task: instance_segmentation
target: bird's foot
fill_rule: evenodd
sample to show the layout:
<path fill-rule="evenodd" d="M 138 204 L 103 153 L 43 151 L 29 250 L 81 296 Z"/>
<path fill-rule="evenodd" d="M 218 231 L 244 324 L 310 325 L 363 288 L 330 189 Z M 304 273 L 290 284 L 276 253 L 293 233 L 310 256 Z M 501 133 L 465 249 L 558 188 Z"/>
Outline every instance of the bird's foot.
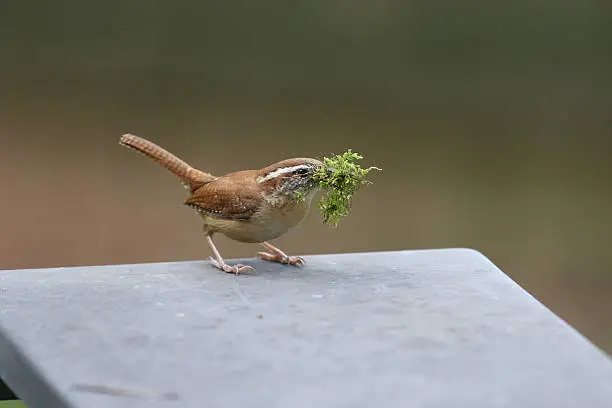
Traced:
<path fill-rule="evenodd" d="M 301 257 L 297 256 L 289 256 L 283 252 L 283 251 L 267 242 L 262 242 L 261 245 L 265 247 L 269 252 L 258 252 L 257 256 L 261 259 L 273 262 L 277 262 L 282 264 L 286 264 L 298 266 L 301 266 L 305 264 L 305 259 Z"/>
<path fill-rule="evenodd" d="M 233 265 L 229 265 L 225 263 L 221 263 L 212 257 L 208 258 L 214 266 L 223 271 L 227 273 L 231 273 L 237 275 L 244 272 L 254 272 L 255 268 L 247 265 L 239 264 Z"/>
<path fill-rule="evenodd" d="M 304 258 L 297 256 L 290 256 L 277 254 L 273 254 L 265 252 L 257 252 L 257 256 L 261 259 L 268 261 L 297 266 L 301 266 L 305 264 Z"/>

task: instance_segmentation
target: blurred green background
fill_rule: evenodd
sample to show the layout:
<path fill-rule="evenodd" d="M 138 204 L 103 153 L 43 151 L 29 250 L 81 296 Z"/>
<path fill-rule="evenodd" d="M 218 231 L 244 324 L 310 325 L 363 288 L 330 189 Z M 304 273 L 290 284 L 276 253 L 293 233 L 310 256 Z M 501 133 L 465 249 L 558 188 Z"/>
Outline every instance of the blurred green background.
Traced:
<path fill-rule="evenodd" d="M 396 0 L 196 1 L 168 2 L 152 0 L 89 2 L 70 0 L 36 3 L 10 0 L 0 4 L 0 269 L 204 259 L 210 256 L 196 214 L 181 205 L 186 193 L 171 175 L 153 163 L 116 145 L 120 134 L 130 132 L 151 139 L 200 168 L 218 174 L 245 168 L 257 168 L 290 156 L 321 156 L 351 148 L 364 154 L 366 164 L 384 168 L 355 200 L 352 214 L 335 230 L 323 226 L 314 210 L 303 225 L 275 242 L 292 254 L 454 247 L 472 247 L 481 251 L 530 292 L 607 352 L 612 352 L 612 277 L 608 252 L 612 222 L 612 52 L 612 4 L 609 0 L 554 1 Z M 218 238 L 219 247 L 225 257 L 251 257 L 259 248 Z"/>
<path fill-rule="evenodd" d="M 25 406 L 22 402 L 18 401 L 6 401 L 4 402 L 0 402 L 0 408 L 24 408 Z"/>

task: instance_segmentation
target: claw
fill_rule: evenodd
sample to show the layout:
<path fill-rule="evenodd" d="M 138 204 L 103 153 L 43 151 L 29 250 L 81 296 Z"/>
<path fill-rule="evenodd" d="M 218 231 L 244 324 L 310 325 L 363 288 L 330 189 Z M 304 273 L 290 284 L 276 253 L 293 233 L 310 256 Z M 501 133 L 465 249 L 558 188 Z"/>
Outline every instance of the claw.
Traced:
<path fill-rule="evenodd" d="M 257 252 L 257 256 L 261 259 L 273 262 L 278 262 L 282 264 L 287 264 L 297 266 L 301 266 L 305 264 L 304 258 L 297 256 L 285 256 L 278 254 L 272 254 L 265 252 Z"/>
<path fill-rule="evenodd" d="M 224 264 L 220 264 L 217 260 L 212 257 L 208 258 L 214 266 L 223 271 L 227 273 L 231 273 L 237 275 L 247 271 L 252 272 L 256 270 L 252 267 L 247 265 L 240 264 L 232 265 Z"/>

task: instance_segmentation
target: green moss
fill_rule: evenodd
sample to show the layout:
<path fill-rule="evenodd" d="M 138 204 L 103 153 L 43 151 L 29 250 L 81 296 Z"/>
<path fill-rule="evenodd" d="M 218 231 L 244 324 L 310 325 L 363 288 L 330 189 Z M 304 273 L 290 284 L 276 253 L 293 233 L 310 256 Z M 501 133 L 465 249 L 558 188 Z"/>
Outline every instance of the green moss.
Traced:
<path fill-rule="evenodd" d="M 306 197 L 306 196 L 303 191 L 299 191 L 299 190 L 294 192 L 295 197 L 297 200 L 302 202 L 305 201 Z"/>
<path fill-rule="evenodd" d="M 321 212 L 324 223 L 331 226 L 336 227 L 342 218 L 348 215 L 352 198 L 358 189 L 363 185 L 370 182 L 364 179 L 371 170 L 381 170 L 375 167 L 361 168 L 356 162 L 364 158 L 360 154 L 352 152 L 350 149 L 344 153 L 328 158 L 323 158 L 324 166 L 314 175 L 314 179 L 326 192 L 319 202 L 319 208 Z"/>

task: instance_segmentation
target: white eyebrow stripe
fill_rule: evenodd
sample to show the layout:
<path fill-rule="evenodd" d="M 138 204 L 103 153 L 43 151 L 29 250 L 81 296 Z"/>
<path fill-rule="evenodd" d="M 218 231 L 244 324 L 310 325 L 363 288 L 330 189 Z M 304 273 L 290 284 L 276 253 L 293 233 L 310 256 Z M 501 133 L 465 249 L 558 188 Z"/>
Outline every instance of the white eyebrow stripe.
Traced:
<path fill-rule="evenodd" d="M 269 173 L 265 176 L 263 177 L 259 177 L 258 182 L 261 183 L 284 174 L 291 173 L 299 169 L 309 169 L 309 165 L 305 165 L 301 164 L 303 165 L 299 165 L 288 167 L 286 167 L 280 168 L 274 171 Z"/>

